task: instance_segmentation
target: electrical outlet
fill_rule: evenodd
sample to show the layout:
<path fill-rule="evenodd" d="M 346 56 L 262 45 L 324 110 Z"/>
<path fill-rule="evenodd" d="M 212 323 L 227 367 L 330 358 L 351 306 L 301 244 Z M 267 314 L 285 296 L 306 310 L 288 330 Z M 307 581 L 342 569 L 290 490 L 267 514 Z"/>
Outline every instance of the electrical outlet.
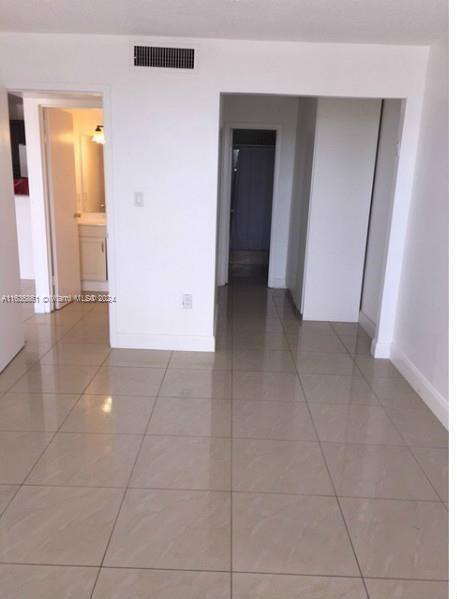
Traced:
<path fill-rule="evenodd" d="M 192 295 L 190 294 L 184 294 L 182 298 L 182 305 L 183 309 L 192 309 Z"/>
<path fill-rule="evenodd" d="M 134 203 L 135 207 L 143 207 L 144 205 L 143 193 L 141 192 L 135 192 L 134 195 Z"/>

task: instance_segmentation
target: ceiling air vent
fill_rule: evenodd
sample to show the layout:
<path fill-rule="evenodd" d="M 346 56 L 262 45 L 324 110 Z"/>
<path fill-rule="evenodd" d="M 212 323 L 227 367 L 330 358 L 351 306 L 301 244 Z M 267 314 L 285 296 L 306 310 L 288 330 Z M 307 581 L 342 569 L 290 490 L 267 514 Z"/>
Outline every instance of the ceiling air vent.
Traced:
<path fill-rule="evenodd" d="M 193 70 L 195 61 L 195 50 L 192 48 L 180 48 L 163 46 L 159 47 L 134 45 L 134 67 L 147 67 L 171 69 L 176 69 Z"/>

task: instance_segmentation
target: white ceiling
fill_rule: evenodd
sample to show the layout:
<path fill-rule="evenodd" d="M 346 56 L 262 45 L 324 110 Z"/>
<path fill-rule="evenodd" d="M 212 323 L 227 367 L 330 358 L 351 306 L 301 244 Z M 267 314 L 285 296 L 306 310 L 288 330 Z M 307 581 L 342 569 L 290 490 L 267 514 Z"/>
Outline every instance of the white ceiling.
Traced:
<path fill-rule="evenodd" d="M 225 38 L 234 39 L 284 40 L 418 44 L 426 44 L 444 36 L 447 29 L 447 0 L 0 0 L 0 31 L 33 32 L 91 33 Z"/>

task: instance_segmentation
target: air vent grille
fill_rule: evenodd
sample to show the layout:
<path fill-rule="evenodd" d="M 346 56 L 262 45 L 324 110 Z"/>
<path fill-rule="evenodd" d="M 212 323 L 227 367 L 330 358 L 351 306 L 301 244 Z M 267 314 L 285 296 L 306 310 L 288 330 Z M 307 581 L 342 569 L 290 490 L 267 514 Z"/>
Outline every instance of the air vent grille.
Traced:
<path fill-rule="evenodd" d="M 174 69 L 181 69 L 190 70 L 194 69 L 195 55 L 195 50 L 191 48 L 159 47 L 144 46 L 134 45 L 134 67 L 148 67 Z"/>

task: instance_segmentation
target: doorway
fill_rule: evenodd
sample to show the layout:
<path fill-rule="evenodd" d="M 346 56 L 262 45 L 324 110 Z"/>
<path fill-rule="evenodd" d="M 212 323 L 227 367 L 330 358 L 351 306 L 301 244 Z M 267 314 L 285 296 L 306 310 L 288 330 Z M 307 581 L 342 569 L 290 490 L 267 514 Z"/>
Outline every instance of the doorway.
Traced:
<path fill-rule="evenodd" d="M 108 292 L 107 222 L 106 215 L 104 154 L 104 115 L 101 95 L 63 94 L 29 94 L 25 92 L 9 93 L 9 105 L 11 128 L 19 131 L 17 121 L 21 120 L 25 144 L 21 144 L 22 137 L 12 135 L 12 156 L 20 159 L 15 177 L 15 198 L 17 231 L 22 287 L 37 297 L 33 308 L 35 312 L 44 313 L 60 309 L 83 294 L 95 294 Z M 25 189 L 25 195 L 20 196 L 19 188 Z"/>
<path fill-rule="evenodd" d="M 103 124 L 103 110 L 99 108 L 69 108 L 45 107 L 42 114 L 45 145 L 46 186 L 48 199 L 51 261 L 54 308 L 59 309 L 82 292 L 108 292 L 106 238 L 106 225 L 103 147 L 104 143 Z"/>
<path fill-rule="evenodd" d="M 258 277 L 264 285 L 272 286 L 271 281 L 274 276 L 271 266 L 278 249 L 274 239 L 276 206 L 278 201 L 278 185 L 280 164 L 281 126 L 277 124 L 244 123 L 236 121 L 225 124 L 221 138 L 220 159 L 220 194 L 218 236 L 217 275 L 217 285 L 222 286 L 226 285 L 235 277 Z"/>
<path fill-rule="evenodd" d="M 260 129 L 232 129 L 232 156 L 230 208 L 229 278 L 247 276 L 267 281 L 268 275 L 272 213 L 276 136 L 276 130 Z"/>
<path fill-rule="evenodd" d="M 20 291 L 25 294 L 34 294 L 34 271 L 31 226 L 31 216 L 28 177 L 25 129 L 24 122 L 24 113 L 22 96 L 9 93 L 7 97 L 9 118 L 11 154 L 13 171 L 14 195 L 14 205 L 16 220 L 16 230 L 18 246 L 20 282 Z"/>
<path fill-rule="evenodd" d="M 383 303 L 384 282 L 394 193 L 396 188 L 396 165 L 403 124 L 404 101 L 376 98 L 289 97 L 248 94 L 222 94 L 221 99 L 220 192 L 217 267 L 217 283 L 220 288 L 242 274 L 260 273 L 263 286 L 268 270 L 268 288 L 288 290 L 294 308 L 303 320 L 349 323 L 347 329 L 364 329 L 373 340 L 373 350 L 377 347 Z M 262 146 L 261 136 L 266 146 L 273 146 L 273 177 L 265 188 L 259 185 L 251 162 L 244 160 L 243 147 Z M 261 204 L 256 195 L 263 198 L 263 219 L 258 214 L 249 222 L 250 206 Z M 247 176 L 243 175 L 242 166 L 247 163 Z M 272 196 L 273 202 L 264 199 Z"/>

